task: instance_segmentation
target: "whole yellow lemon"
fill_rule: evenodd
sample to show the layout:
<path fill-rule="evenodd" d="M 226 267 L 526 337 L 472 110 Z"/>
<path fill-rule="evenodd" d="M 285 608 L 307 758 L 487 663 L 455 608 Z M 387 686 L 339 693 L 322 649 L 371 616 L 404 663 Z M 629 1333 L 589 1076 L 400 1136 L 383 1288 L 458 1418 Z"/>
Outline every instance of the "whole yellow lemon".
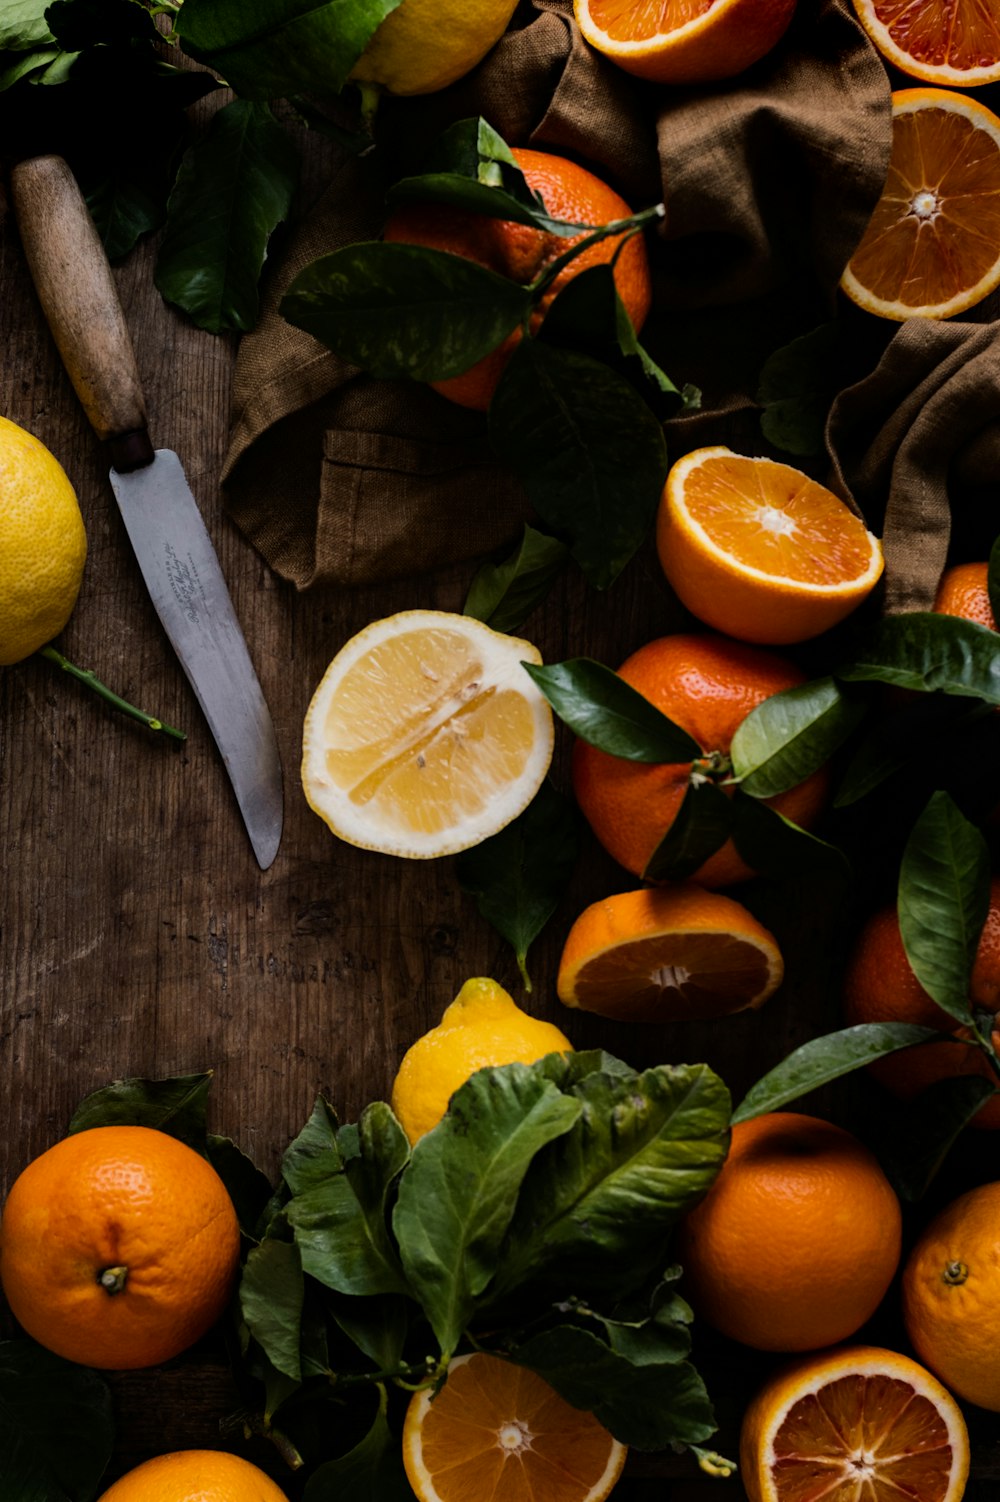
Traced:
<path fill-rule="evenodd" d="M 440 1121 L 454 1092 L 479 1069 L 516 1062 L 532 1063 L 552 1052 L 573 1052 L 571 1043 L 555 1025 L 530 1016 L 517 1005 L 507 991 L 489 978 L 474 978 L 467 981 L 442 1016 L 441 1022 L 412 1045 L 402 1060 L 393 1085 L 391 1105 L 412 1144 Z"/>
<path fill-rule="evenodd" d="M 396 95 L 411 95 L 435 92 L 460 79 L 482 60 L 503 33 L 516 7 L 517 0 L 404 0 L 377 28 L 349 77 L 356 82 L 375 84 Z"/>
<path fill-rule="evenodd" d="M 52 640 L 63 629 L 77 601 L 87 549 L 86 533 L 75 492 L 59 462 L 37 438 L 6 418 L 0 417 L 0 666 L 17 663 Z"/>

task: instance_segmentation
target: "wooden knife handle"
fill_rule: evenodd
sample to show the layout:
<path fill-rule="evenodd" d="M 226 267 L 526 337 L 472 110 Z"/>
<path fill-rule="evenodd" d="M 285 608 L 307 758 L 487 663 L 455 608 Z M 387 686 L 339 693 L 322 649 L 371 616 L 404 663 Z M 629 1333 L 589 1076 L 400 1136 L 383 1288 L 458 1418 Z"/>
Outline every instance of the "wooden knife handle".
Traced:
<path fill-rule="evenodd" d="M 152 462 L 153 450 L 147 432 L 146 409 L 132 343 L 107 259 L 83 196 L 65 160 L 49 154 L 20 162 L 11 171 L 12 198 L 24 249 L 41 305 L 76 393 L 96 434 L 110 444 L 113 467 L 124 472 Z"/>

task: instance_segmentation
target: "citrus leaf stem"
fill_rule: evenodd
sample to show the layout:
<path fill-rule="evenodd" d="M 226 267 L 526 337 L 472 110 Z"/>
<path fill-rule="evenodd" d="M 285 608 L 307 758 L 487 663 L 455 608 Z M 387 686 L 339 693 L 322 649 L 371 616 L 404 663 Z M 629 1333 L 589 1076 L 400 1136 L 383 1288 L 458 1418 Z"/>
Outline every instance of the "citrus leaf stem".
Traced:
<path fill-rule="evenodd" d="M 528 286 L 535 302 L 539 301 L 563 269 L 583 251 L 605 239 L 620 235 L 633 236 L 655 220 L 665 217 L 665 207 L 662 202 L 629 218 L 613 221 L 596 229 L 575 243 L 549 263 L 535 281 Z"/>
<path fill-rule="evenodd" d="M 113 692 L 100 680 L 92 670 L 79 668 L 50 645 L 40 649 L 37 655 L 45 658 L 75 678 L 115 708 L 146 726 L 150 730 L 161 733 L 181 743 L 187 739 L 186 732 L 170 726 L 140 710 Z"/>

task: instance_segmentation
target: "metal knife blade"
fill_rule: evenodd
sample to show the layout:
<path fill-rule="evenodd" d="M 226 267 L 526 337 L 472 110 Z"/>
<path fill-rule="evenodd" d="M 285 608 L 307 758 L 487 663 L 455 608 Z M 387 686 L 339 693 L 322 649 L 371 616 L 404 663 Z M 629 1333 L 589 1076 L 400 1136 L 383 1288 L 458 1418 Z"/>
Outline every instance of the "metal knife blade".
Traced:
<path fill-rule="evenodd" d="M 63 159 L 48 155 L 19 163 L 11 173 L 12 196 L 25 253 L 45 315 L 75 390 L 97 435 L 108 443 L 112 459 L 111 484 L 151 599 L 197 698 L 220 751 L 259 864 L 266 870 L 277 852 L 283 820 L 282 775 L 275 731 L 209 535 L 177 455 L 168 450 L 154 451 L 147 430 L 145 405 L 129 333 L 105 253 L 75 179 Z"/>

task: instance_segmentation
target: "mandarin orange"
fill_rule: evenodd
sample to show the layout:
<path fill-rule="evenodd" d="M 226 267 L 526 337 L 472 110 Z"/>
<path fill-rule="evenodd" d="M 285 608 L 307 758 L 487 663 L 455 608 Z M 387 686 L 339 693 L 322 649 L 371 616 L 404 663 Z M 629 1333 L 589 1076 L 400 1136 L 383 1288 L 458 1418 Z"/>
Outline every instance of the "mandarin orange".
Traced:
<path fill-rule="evenodd" d="M 847 1339 L 876 1311 L 895 1273 L 901 1251 L 901 1214 L 896 1196 L 873 1155 L 850 1133 L 825 1121 L 796 1113 L 769 1113 L 734 1126 L 728 1159 L 707 1195 L 681 1222 L 677 1255 L 684 1268 L 684 1285 L 696 1313 L 729 1337 L 758 1349 L 789 1352 L 815 1349 Z"/>
<path fill-rule="evenodd" d="M 749 712 L 771 695 L 806 681 L 798 668 L 778 654 L 713 635 L 677 634 L 652 641 L 628 658 L 618 670 L 621 677 L 695 738 L 706 754 L 728 754 L 734 732 Z M 601 844 L 628 870 L 641 877 L 657 847 L 673 823 L 690 783 L 692 764 L 645 764 L 624 760 L 578 740 L 573 749 L 573 784 L 578 803 Z M 816 820 L 825 802 L 828 778 L 822 769 L 799 785 L 767 801 L 776 811 L 806 828 Z M 753 873 L 729 840 L 692 874 L 697 884 L 713 888 L 746 879 Z"/>
<path fill-rule="evenodd" d="M 945 570 L 941 577 L 933 607 L 934 611 L 968 620 L 993 630 L 998 630 L 988 591 L 988 564 L 984 562 L 971 562 L 953 566 Z"/>
<path fill-rule="evenodd" d="M 964 1034 L 958 1023 L 937 1005 L 917 980 L 905 952 L 896 908 L 887 906 L 870 917 L 859 934 L 844 977 L 844 1012 L 847 1025 L 878 1022 L 904 1022 L 934 1028 L 959 1038 Z M 871 1075 L 895 1096 L 908 1101 L 937 1080 L 980 1074 L 996 1084 L 996 1077 L 977 1046 L 942 1041 L 922 1044 L 886 1056 L 868 1065 Z M 995 1013 L 1000 1012 L 1000 878 L 992 878 L 988 912 L 972 972 L 969 1000 L 978 1008 Z M 1000 1094 L 986 1101 L 971 1123 L 978 1128 L 1000 1129 Z M 994 1038 L 1000 1046 L 1000 1032 Z"/>
<path fill-rule="evenodd" d="M 242 1458 L 227 1452 L 211 1450 L 187 1450 L 173 1452 L 152 1458 L 122 1476 L 99 1498 L 97 1502 L 287 1502 L 286 1494 L 259 1468 Z"/>
<path fill-rule="evenodd" d="M 1000 1412 L 1000 1363 L 996 1357 L 1000 1342 L 1000 1182 L 991 1182 L 968 1191 L 946 1206 L 922 1232 L 905 1265 L 902 1282 L 903 1312 L 907 1333 L 919 1358 L 959 1397 L 995 1412 Z"/>
<path fill-rule="evenodd" d="M 133 1369 L 162 1363 L 194 1344 L 223 1313 L 238 1267 L 240 1234 L 236 1213 L 222 1180 L 208 1162 L 191 1148 L 165 1133 L 138 1126 L 104 1126 L 72 1134 L 31 1162 L 12 1185 L 0 1224 L 0 1278 L 12 1312 L 30 1336 L 60 1356 L 96 1368 Z"/>
<path fill-rule="evenodd" d="M 435 204 L 413 203 L 394 210 L 385 227 L 385 239 L 459 255 L 525 286 L 535 280 L 555 258 L 587 233 L 567 239 L 524 225 Z M 576 163 L 552 154 L 516 147 L 513 154 L 530 187 L 542 197 L 549 216 L 595 228 L 630 216 L 632 211 L 624 200 L 599 178 Z M 541 300 L 535 316 L 538 322 L 567 282 L 588 267 L 614 262 L 615 286 L 636 330 L 643 325 L 651 304 L 651 278 L 646 248 L 641 235 L 610 237 L 582 251 L 557 276 Z M 485 411 L 521 334 L 517 329 L 495 350 L 458 376 L 431 383 L 442 395 L 463 406 Z"/>

